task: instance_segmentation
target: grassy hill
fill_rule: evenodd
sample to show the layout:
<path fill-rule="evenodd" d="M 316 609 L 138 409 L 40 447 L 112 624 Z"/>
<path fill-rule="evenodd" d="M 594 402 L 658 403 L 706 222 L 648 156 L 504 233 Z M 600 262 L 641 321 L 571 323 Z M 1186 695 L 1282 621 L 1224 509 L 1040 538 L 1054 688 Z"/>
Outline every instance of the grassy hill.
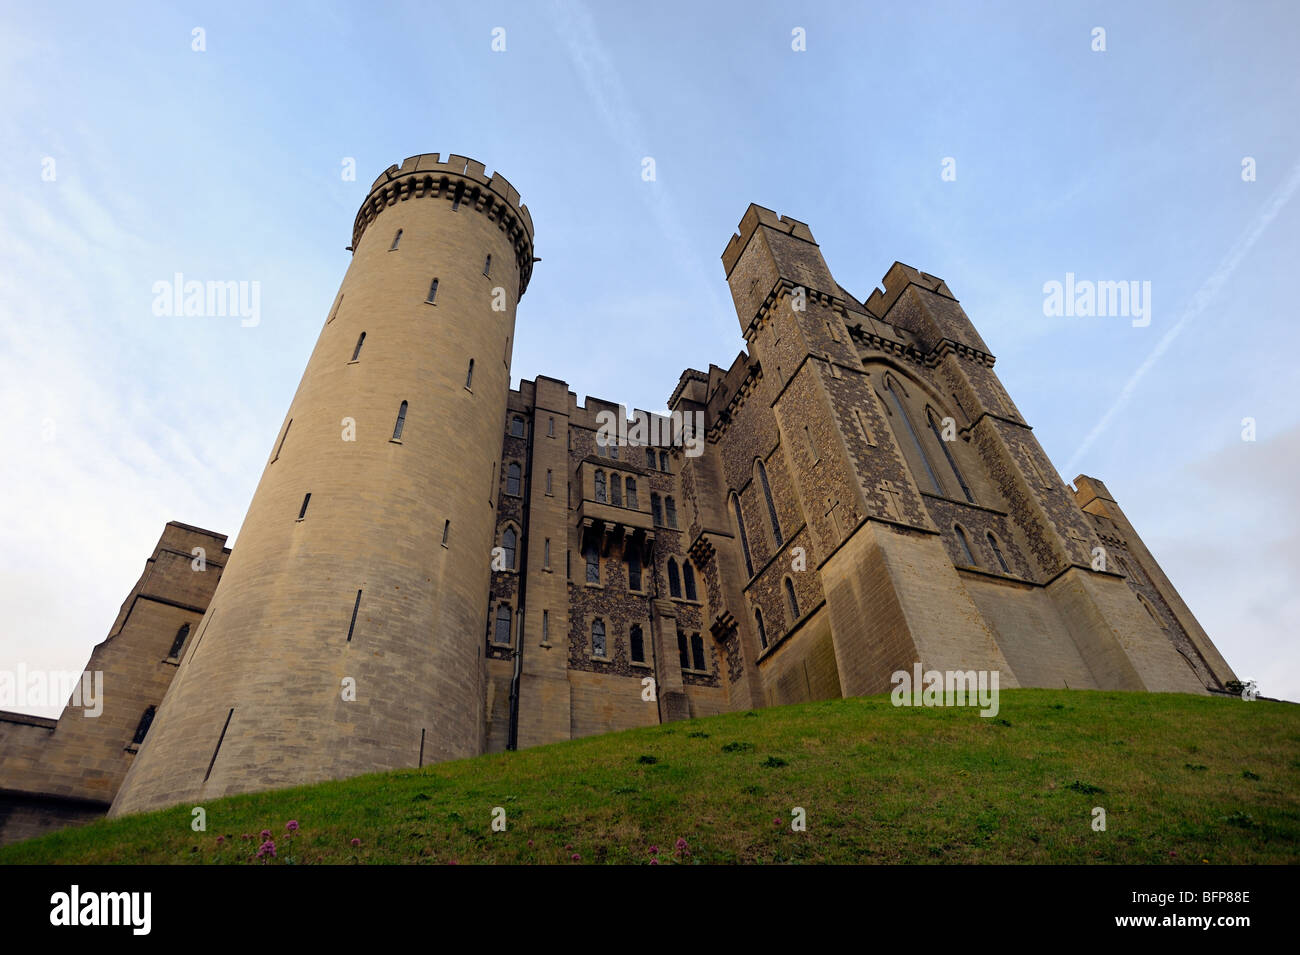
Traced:
<path fill-rule="evenodd" d="M 894 708 L 887 697 L 854 698 L 725 715 L 409 770 L 207 802 L 207 832 L 191 831 L 191 805 L 68 830 L 0 850 L 0 863 L 634 863 L 1090 863 L 1295 863 L 1300 856 L 1300 705 L 1176 695 L 1052 690 L 1004 690 L 997 718 L 981 718 L 975 708 Z M 255 859 L 263 829 L 271 832 L 277 855 Z M 793 808 L 806 810 L 807 831 L 791 831 Z M 505 810 L 506 832 L 491 830 L 494 806 Z M 1093 831 L 1093 807 L 1105 809 L 1106 831 Z"/>

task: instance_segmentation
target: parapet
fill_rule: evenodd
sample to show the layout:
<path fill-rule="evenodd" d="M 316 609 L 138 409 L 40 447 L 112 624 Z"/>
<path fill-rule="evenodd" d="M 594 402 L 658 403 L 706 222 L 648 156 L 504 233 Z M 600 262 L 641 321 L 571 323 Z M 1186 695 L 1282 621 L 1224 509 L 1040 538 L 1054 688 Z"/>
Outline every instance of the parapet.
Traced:
<path fill-rule="evenodd" d="M 356 248 L 365 230 L 384 208 L 411 198 L 451 198 L 457 194 L 463 203 L 497 221 L 510 237 L 515 247 L 521 278 L 520 297 L 526 288 L 532 272 L 534 228 L 528 208 L 521 203 L 518 191 L 499 172 L 488 176 L 483 163 L 453 153 L 443 162 L 438 153 L 410 156 L 399 166 L 389 166 L 374 182 L 354 221 L 352 248 Z"/>
<path fill-rule="evenodd" d="M 914 284 L 956 301 L 955 297 L 942 279 L 896 261 L 883 278 L 884 290 L 878 288 L 873 291 L 864 304 L 868 312 L 877 317 L 885 318 L 901 294 L 910 284 Z"/>
<path fill-rule="evenodd" d="M 815 245 L 817 244 L 809 228 L 805 223 L 786 216 L 779 216 L 773 211 L 751 203 L 739 224 L 739 231 L 732 236 L 722 255 L 725 271 L 728 277 L 752 236 L 760 225 L 766 226 L 780 232 L 794 236 Z"/>
<path fill-rule="evenodd" d="M 1074 495 L 1076 504 L 1082 509 L 1086 509 L 1095 501 L 1099 500 L 1115 504 L 1115 499 L 1100 479 L 1080 474 L 1075 479 Z"/>

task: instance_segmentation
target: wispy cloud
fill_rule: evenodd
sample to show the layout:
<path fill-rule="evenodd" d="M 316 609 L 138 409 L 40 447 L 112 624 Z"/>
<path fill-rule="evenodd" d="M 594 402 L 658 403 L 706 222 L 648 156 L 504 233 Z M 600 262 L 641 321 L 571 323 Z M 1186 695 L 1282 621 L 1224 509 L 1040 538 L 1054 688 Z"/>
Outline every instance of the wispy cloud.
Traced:
<path fill-rule="evenodd" d="M 658 163 L 655 182 L 643 183 L 639 180 L 641 159 L 654 154 L 636 110 L 632 108 L 619 72 L 587 8 L 575 0 L 553 0 L 554 25 L 597 113 L 619 151 L 627 157 L 630 177 L 637 176 L 637 182 L 646 187 L 641 193 L 655 224 L 674 253 L 682 276 L 691 275 L 696 293 L 718 314 L 729 314 L 730 310 L 718 294 L 717 283 L 705 274 L 699 252 L 684 228 L 678 209 L 667 188 L 658 178 Z"/>
<path fill-rule="evenodd" d="M 1268 199 L 1260 213 L 1243 232 L 1216 268 L 1195 293 L 1179 318 L 1160 339 L 1147 357 L 1130 377 L 1111 406 L 1092 429 L 1066 465 L 1066 473 L 1072 473 L 1091 446 L 1110 426 L 1114 419 L 1127 404 L 1145 376 L 1159 361 L 1186 326 L 1206 309 L 1260 238 L 1300 188 L 1300 161 L 1296 162 L 1288 175 Z"/>

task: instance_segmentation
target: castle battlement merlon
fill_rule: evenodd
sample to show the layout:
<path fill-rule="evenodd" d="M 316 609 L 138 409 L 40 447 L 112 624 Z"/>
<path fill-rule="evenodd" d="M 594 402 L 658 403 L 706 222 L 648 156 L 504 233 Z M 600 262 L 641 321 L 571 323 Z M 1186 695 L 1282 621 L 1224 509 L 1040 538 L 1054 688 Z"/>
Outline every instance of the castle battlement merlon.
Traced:
<path fill-rule="evenodd" d="M 728 277 L 755 232 L 760 225 L 766 226 L 779 232 L 797 237 L 815 245 L 817 244 L 807 224 L 786 216 L 781 216 L 769 209 L 751 203 L 741 221 L 737 233 L 733 234 L 722 255 L 725 270 Z"/>
<path fill-rule="evenodd" d="M 498 172 L 488 176 L 484 164 L 469 158 L 453 154 L 443 161 L 438 153 L 409 156 L 402 164 L 389 166 L 373 183 L 355 218 L 351 248 L 356 249 L 367 228 L 387 206 L 412 198 L 441 198 L 453 200 L 459 195 L 461 201 L 494 219 L 508 234 L 514 246 L 520 273 L 520 298 L 526 290 L 533 266 L 534 227 L 529 210 L 521 201 L 518 191 Z"/>
<path fill-rule="evenodd" d="M 864 304 L 867 310 L 874 315 L 884 317 L 894 305 L 901 294 L 911 283 L 957 302 L 956 298 L 942 279 L 919 270 L 900 262 L 895 261 L 882 280 L 883 288 L 874 289 Z"/>

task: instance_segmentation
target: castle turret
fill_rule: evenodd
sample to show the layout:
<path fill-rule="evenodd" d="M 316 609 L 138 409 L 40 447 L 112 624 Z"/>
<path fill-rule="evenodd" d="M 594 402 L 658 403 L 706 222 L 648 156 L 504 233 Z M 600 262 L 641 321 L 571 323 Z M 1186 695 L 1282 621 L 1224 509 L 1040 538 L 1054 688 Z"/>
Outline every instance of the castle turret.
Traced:
<path fill-rule="evenodd" d="M 283 423 L 217 591 L 113 805 L 112 816 L 235 793 L 343 777 L 474 755 L 484 750 L 484 635 L 516 304 L 526 288 L 534 261 L 532 220 L 512 185 L 471 159 L 414 156 L 378 177 L 355 218 L 351 262 Z"/>

